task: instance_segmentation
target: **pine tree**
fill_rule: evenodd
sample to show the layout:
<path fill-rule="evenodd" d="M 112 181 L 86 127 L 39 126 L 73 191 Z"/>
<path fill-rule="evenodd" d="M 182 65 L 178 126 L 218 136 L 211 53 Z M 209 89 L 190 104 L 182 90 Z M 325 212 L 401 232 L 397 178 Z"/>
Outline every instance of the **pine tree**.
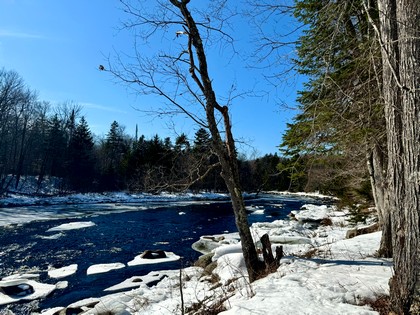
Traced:
<path fill-rule="evenodd" d="M 71 189 L 78 191 L 89 191 L 92 187 L 93 180 L 95 172 L 94 167 L 95 163 L 94 159 L 93 150 L 94 144 L 92 135 L 88 125 L 84 117 L 82 117 L 70 139 L 68 151 L 67 170 L 67 176 Z"/>
<path fill-rule="evenodd" d="M 206 152 L 210 154 L 211 154 L 211 140 L 210 135 L 205 128 L 200 128 L 195 134 L 194 142 L 194 146 L 193 148 L 195 152 L 199 152 L 202 153 Z"/>
<path fill-rule="evenodd" d="M 183 133 L 177 137 L 175 141 L 175 150 L 180 152 L 184 152 L 184 153 L 190 150 L 190 143 L 186 134 L 184 133 Z"/>
<path fill-rule="evenodd" d="M 56 176 L 61 177 L 64 175 L 64 168 L 63 170 L 64 159 L 67 147 L 65 131 L 62 126 L 62 121 L 55 114 L 50 121 L 46 139 L 46 173 L 52 176 Z"/>
<path fill-rule="evenodd" d="M 117 122 L 113 121 L 110 128 L 103 145 L 102 166 L 102 188 L 107 190 L 109 189 L 113 190 L 122 188 L 123 177 L 127 155 L 129 148 L 123 130 Z"/>

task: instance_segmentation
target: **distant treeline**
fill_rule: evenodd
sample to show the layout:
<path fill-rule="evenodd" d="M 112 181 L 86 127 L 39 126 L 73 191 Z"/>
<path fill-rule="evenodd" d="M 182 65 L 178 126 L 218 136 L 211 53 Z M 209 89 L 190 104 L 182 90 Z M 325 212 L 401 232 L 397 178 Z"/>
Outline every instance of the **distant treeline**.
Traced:
<path fill-rule="evenodd" d="M 40 188 L 46 176 L 53 176 L 61 179 L 61 192 L 74 191 L 84 192 L 97 191 L 124 190 L 155 192 L 166 190 L 173 191 L 189 189 L 198 190 L 225 191 L 224 183 L 220 176 L 220 169 L 216 156 L 212 154 L 210 137 L 207 131 L 201 128 L 195 134 L 194 139 L 189 140 L 185 134 L 181 134 L 173 141 L 169 138 L 162 139 L 158 134 L 148 140 L 142 135 L 129 136 L 118 122 L 114 121 L 105 137 L 99 139 L 94 137 L 85 118 L 81 114 L 81 107 L 68 102 L 54 107 L 47 102 L 39 101 L 37 95 L 27 87 L 22 79 L 16 72 L 0 69 L 0 195 L 17 188 L 23 175 L 37 176 Z M 289 174 L 277 172 L 277 165 L 288 162 L 276 155 L 269 154 L 254 160 L 239 159 L 243 187 L 244 191 L 271 190 L 286 190 L 289 186 Z"/>

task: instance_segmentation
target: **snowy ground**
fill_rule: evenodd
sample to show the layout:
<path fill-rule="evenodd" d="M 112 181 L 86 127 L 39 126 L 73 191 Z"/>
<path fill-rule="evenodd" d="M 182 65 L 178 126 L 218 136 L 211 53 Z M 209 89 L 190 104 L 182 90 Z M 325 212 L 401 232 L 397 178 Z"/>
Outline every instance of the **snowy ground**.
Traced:
<path fill-rule="evenodd" d="M 379 246 L 380 232 L 363 235 L 350 239 L 344 239 L 349 227 L 347 213 L 338 211 L 332 206 L 305 205 L 302 210 L 293 213 L 295 220 L 280 220 L 269 223 L 256 223 L 251 227 L 256 243 L 264 233 L 268 233 L 274 246 L 283 245 L 285 256 L 276 272 L 251 284 L 248 282 L 237 233 L 208 236 L 204 236 L 193 246 L 203 253 L 212 252 L 215 268 L 210 275 L 200 267 L 191 267 L 181 270 L 153 272 L 145 276 L 130 278 L 105 290 L 104 297 L 84 300 L 71 305 L 42 311 L 41 314 L 50 315 L 58 314 L 66 307 L 82 310 L 84 314 L 181 314 L 182 307 L 188 315 L 201 310 L 203 315 L 208 313 L 235 314 L 378 314 L 365 303 L 379 296 L 388 294 L 388 281 L 392 274 L 392 261 L 375 258 L 375 252 Z M 1 279 L 0 284 L 4 281 L 19 281 L 30 284 L 35 288 L 34 299 L 44 296 L 54 289 L 32 280 L 33 275 L 20 275 L 19 278 Z M 58 270 L 50 270 L 51 277 L 60 278 L 77 270 L 77 266 L 68 266 Z M 124 266 L 106 264 L 102 266 L 92 266 L 93 272 L 103 272 Z M 314 227 L 314 222 L 328 217 L 331 225 Z M 56 227 L 55 232 L 68 228 L 78 228 L 75 226 Z M 168 253 L 168 259 L 179 259 L 174 253 Z M 90 223 L 84 222 L 78 227 L 87 229 Z M 0 293 L 0 302 L 5 302 L 6 297 Z M 111 292 L 122 289 L 126 290 L 118 293 Z M 64 286 L 64 282 L 60 280 L 59 285 Z M 137 257 L 136 262 L 141 263 Z"/>

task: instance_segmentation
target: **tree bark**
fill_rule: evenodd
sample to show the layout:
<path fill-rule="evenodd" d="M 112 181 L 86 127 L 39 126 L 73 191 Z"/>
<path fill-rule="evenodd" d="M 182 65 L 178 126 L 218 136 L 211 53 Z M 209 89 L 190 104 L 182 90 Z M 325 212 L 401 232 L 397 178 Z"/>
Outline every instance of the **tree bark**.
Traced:
<path fill-rule="evenodd" d="M 202 92 L 205 99 L 205 109 L 208 126 L 212 139 L 212 146 L 220 162 L 222 170 L 221 175 L 225 182 L 230 195 L 235 217 L 235 222 L 240 236 L 243 255 L 248 273 L 250 282 L 252 282 L 263 275 L 264 265 L 259 259 L 250 230 L 240 183 L 236 152 L 234 139 L 232 133 L 228 107 L 218 104 L 208 71 L 206 55 L 198 28 L 187 7 L 189 0 L 170 0 L 171 3 L 179 9 L 185 21 L 189 39 L 188 48 L 190 67 L 190 75 Z M 216 117 L 216 112 L 223 118 L 223 128 L 225 135 L 225 141 L 223 141 L 220 134 Z M 194 55 L 197 58 L 198 64 L 196 67 Z"/>
<path fill-rule="evenodd" d="M 372 191 L 379 220 L 379 224 L 382 234 L 380 245 L 378 252 L 378 256 L 388 258 L 392 257 L 392 236 L 390 210 L 387 202 L 385 184 L 386 186 L 386 162 L 384 159 L 384 155 L 381 149 L 377 143 L 368 155 L 367 158 L 368 169 L 371 183 Z"/>
<path fill-rule="evenodd" d="M 379 0 L 378 4 L 380 15 L 380 28 L 382 49 L 383 71 L 383 90 L 386 120 L 388 157 L 388 190 L 387 197 L 391 211 L 394 266 L 395 272 L 390 281 L 390 295 L 392 309 L 398 314 L 420 314 L 420 250 L 419 246 L 420 232 L 419 212 L 420 208 L 420 160 L 419 156 L 420 148 L 420 31 L 420 2 L 411 0 Z"/>

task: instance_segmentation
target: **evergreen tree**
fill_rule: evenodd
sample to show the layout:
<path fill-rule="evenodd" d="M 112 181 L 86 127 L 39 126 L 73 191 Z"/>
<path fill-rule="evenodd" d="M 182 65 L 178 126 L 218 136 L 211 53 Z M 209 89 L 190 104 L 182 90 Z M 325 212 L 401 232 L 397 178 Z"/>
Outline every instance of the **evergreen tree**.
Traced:
<path fill-rule="evenodd" d="M 202 128 L 201 128 L 195 133 L 194 144 L 194 151 L 202 153 L 206 152 L 210 153 L 211 149 L 211 140 L 210 135 L 206 129 Z"/>
<path fill-rule="evenodd" d="M 115 190 L 123 187 L 123 181 L 126 164 L 127 155 L 129 148 L 123 128 L 115 120 L 111 125 L 110 129 L 102 146 L 101 165 L 102 165 L 101 170 L 102 175 L 101 180 L 101 188 L 107 190 Z"/>
<path fill-rule="evenodd" d="M 381 65 L 380 52 L 372 26 L 368 23 L 368 15 L 362 3 L 356 0 L 340 2 L 325 0 L 321 1 L 303 0 L 296 3 L 295 17 L 307 26 L 299 41 L 297 49 L 298 55 L 296 62 L 299 72 L 309 78 L 299 95 L 300 111 L 293 123 L 289 124 L 282 145 L 287 156 L 293 157 L 300 163 L 305 162 L 306 174 L 308 181 L 307 189 L 319 189 L 330 192 L 342 193 L 349 190 L 353 194 L 368 178 L 367 158 L 375 152 L 382 153 L 385 141 L 383 105 L 380 96 L 380 87 L 378 79 Z M 372 9 L 369 13 L 373 18 L 377 18 L 377 11 Z M 379 174 L 383 172 L 383 168 L 375 171 Z M 294 173 L 295 179 L 301 173 Z"/>
<path fill-rule="evenodd" d="M 92 187 L 95 172 L 94 167 L 95 163 L 93 150 L 94 144 L 92 135 L 88 125 L 84 117 L 83 116 L 75 129 L 70 140 L 68 151 L 67 170 L 67 176 L 71 189 L 78 191 L 89 191 Z"/>
<path fill-rule="evenodd" d="M 183 133 L 177 137 L 175 141 L 175 150 L 179 152 L 186 152 L 190 150 L 190 143 L 186 134 L 184 133 Z"/>
<path fill-rule="evenodd" d="M 65 131 L 62 126 L 63 126 L 62 122 L 57 115 L 54 115 L 51 120 L 50 120 L 46 138 L 46 150 L 45 154 L 46 160 L 46 173 L 52 176 L 60 177 L 64 176 L 64 171 L 63 167 L 65 155 L 67 149 L 66 136 Z"/>

